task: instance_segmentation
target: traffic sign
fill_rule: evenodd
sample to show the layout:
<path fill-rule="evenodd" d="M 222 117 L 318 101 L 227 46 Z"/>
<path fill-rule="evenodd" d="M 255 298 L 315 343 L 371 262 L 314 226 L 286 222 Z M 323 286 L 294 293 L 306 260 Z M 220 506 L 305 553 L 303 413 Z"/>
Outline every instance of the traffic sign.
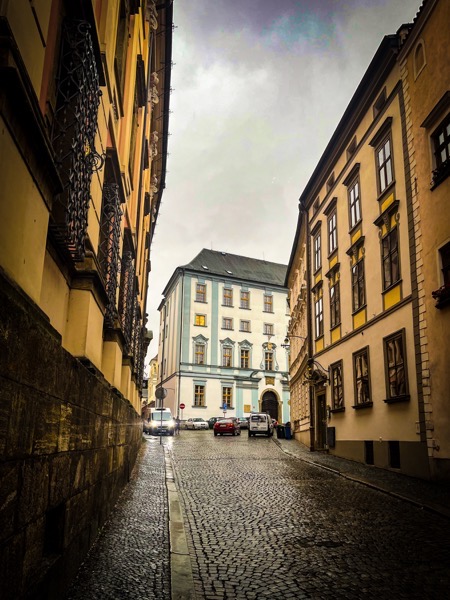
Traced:
<path fill-rule="evenodd" d="M 185 404 L 183 403 L 180 404 L 180 408 L 182 411 L 185 407 Z"/>
<path fill-rule="evenodd" d="M 222 409 L 224 410 L 222 411 L 227 411 L 227 405 L 228 404 L 224 403 Z"/>
<path fill-rule="evenodd" d="M 155 394 L 155 395 L 157 399 L 161 400 L 165 398 L 167 394 L 167 389 L 163 388 L 164 387 L 160 387 L 156 389 Z"/>

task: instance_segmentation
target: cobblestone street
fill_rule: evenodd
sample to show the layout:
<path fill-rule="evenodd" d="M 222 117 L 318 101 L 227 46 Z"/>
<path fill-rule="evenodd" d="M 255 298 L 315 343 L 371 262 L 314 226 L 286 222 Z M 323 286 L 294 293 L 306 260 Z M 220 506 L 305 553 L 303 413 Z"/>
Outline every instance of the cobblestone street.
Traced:
<path fill-rule="evenodd" d="M 174 438 L 146 438 L 130 483 L 71 587 L 67 600 L 96 600 L 192 598 L 203 599 L 301 598 L 309 599 L 362 598 L 420 600 L 448 597 L 450 582 L 450 519 L 437 511 L 423 509 L 415 505 L 339 475 L 338 469 L 354 470 L 361 482 L 365 467 L 323 455 L 306 453 L 296 442 L 263 438 L 248 438 L 246 430 L 240 437 L 214 437 L 211 431 L 184 431 Z M 182 511 L 193 580 L 177 569 L 171 488 L 176 486 Z M 415 488 L 422 502 L 434 490 L 433 502 L 442 498 L 445 505 L 447 495 L 425 483 L 373 469 L 373 476 L 390 488 L 414 496 Z M 308 462 L 314 456 L 325 463 L 322 468 Z"/>
<path fill-rule="evenodd" d="M 424 599 L 448 597 L 450 581 L 450 529 L 448 520 L 374 490 L 288 456 L 269 438 L 248 438 L 246 431 L 239 437 L 213 437 L 211 432 L 184 432 L 173 444 L 172 451 L 174 468 L 185 517 L 197 598 L 385 598 Z"/>

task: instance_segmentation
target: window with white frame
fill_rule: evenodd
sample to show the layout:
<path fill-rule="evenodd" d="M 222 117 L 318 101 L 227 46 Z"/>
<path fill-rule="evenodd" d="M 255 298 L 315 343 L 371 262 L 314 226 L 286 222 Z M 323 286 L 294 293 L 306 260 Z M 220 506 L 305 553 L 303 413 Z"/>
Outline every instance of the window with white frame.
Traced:
<path fill-rule="evenodd" d="M 268 351 L 266 350 L 264 354 L 264 362 L 265 370 L 268 371 L 272 371 L 273 369 L 273 351 Z"/>
<path fill-rule="evenodd" d="M 247 309 L 251 308 L 250 307 L 250 292 L 248 291 L 241 290 L 240 293 L 240 308 Z"/>
<path fill-rule="evenodd" d="M 329 254 L 333 253 L 337 247 L 337 215 L 335 209 L 328 218 L 328 250 Z"/>
<path fill-rule="evenodd" d="M 314 237 L 313 243 L 314 247 L 314 253 L 313 251 L 314 259 L 314 271 L 320 270 L 321 266 L 321 234 L 319 231 Z"/>
<path fill-rule="evenodd" d="M 250 350 L 246 348 L 241 348 L 240 351 L 240 367 L 244 369 L 248 369 L 250 364 Z"/>
<path fill-rule="evenodd" d="M 233 329 L 233 320 L 232 318 L 224 317 L 222 320 L 222 329 L 231 330 Z"/>
<path fill-rule="evenodd" d="M 250 321 L 248 320 L 240 320 L 240 331 L 245 332 L 251 332 Z"/>
<path fill-rule="evenodd" d="M 223 305 L 225 306 L 232 307 L 233 305 L 233 292 L 232 288 L 224 287 L 223 290 Z"/>
<path fill-rule="evenodd" d="M 349 186 L 348 191 L 349 204 L 350 220 L 350 227 L 351 229 L 357 225 L 361 219 L 361 204 L 359 184 L 359 180 L 357 179 Z"/>
<path fill-rule="evenodd" d="M 206 302 L 206 284 L 198 283 L 196 285 L 196 296 L 195 300 L 198 302 Z"/>
<path fill-rule="evenodd" d="M 323 299 L 321 294 L 317 294 L 315 301 L 315 334 L 316 338 L 323 336 Z"/>
<path fill-rule="evenodd" d="M 227 386 L 223 386 L 222 389 L 222 406 L 226 405 L 227 409 L 232 409 L 233 407 L 233 393 L 232 395 L 233 390 L 232 387 Z"/>
<path fill-rule="evenodd" d="M 378 146 L 376 150 L 377 173 L 378 177 L 379 192 L 380 194 L 393 182 L 393 165 L 391 147 L 391 140 L 390 136 L 386 136 Z"/>
<path fill-rule="evenodd" d="M 205 344 L 203 343 L 195 343 L 194 363 L 197 365 L 204 365 L 205 363 Z"/>
<path fill-rule="evenodd" d="M 233 347 L 224 345 L 222 348 L 222 366 L 225 367 L 232 367 L 232 348 Z"/>
<path fill-rule="evenodd" d="M 206 315 L 202 314 L 195 314 L 194 323 L 194 325 L 198 326 L 202 326 L 205 327 L 206 325 Z"/>
<path fill-rule="evenodd" d="M 194 384 L 194 406 L 199 407 L 204 407 L 205 405 L 205 385 L 200 384 L 196 384 L 195 386 Z"/>
<path fill-rule="evenodd" d="M 263 334 L 265 335 L 269 335 L 273 336 L 274 334 L 274 326 L 273 324 L 265 323 L 263 325 Z"/>
<path fill-rule="evenodd" d="M 264 312 L 268 312 L 273 313 L 273 296 L 270 294 L 264 294 Z"/>

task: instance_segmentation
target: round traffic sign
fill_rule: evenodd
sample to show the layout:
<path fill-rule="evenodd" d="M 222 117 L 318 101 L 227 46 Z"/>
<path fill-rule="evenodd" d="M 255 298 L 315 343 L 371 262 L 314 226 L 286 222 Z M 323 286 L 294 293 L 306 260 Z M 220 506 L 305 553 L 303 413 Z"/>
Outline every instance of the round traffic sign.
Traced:
<path fill-rule="evenodd" d="M 185 404 L 183 403 L 180 404 L 180 408 L 182 411 L 185 407 Z"/>

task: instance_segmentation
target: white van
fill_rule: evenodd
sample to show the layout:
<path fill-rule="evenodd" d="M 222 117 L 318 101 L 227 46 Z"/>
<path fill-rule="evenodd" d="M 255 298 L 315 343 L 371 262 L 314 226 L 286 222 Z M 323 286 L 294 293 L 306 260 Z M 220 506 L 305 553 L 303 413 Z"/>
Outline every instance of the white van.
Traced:
<path fill-rule="evenodd" d="M 272 419 L 270 415 L 266 413 L 251 413 L 249 417 L 248 437 L 255 436 L 256 434 L 260 434 L 265 435 L 269 437 L 273 435 L 273 424 Z"/>
<path fill-rule="evenodd" d="M 164 434 L 173 436 L 175 429 L 175 422 L 172 415 L 170 408 L 150 408 L 150 414 L 149 421 L 147 427 L 148 431 L 153 435 Z"/>

